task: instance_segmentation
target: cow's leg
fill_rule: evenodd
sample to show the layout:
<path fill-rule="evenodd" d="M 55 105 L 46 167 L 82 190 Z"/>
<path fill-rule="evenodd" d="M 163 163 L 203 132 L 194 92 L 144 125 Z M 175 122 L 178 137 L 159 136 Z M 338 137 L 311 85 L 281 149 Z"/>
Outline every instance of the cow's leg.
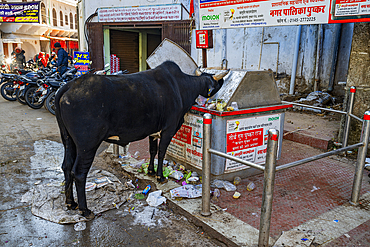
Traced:
<path fill-rule="evenodd" d="M 86 195 L 85 188 L 87 175 L 94 159 L 95 154 L 98 147 L 90 149 L 79 148 L 78 146 L 77 152 L 77 156 L 76 161 L 73 168 L 73 172 L 74 176 L 78 199 L 78 207 L 81 212 L 82 216 L 86 217 L 86 218 L 90 219 L 94 218 L 94 214 L 87 208 Z"/>
<path fill-rule="evenodd" d="M 69 135 L 67 138 L 63 139 L 63 143 L 65 148 L 64 154 L 64 158 L 62 166 L 62 169 L 64 173 L 65 181 L 65 190 L 66 204 L 68 209 L 75 209 L 79 206 L 78 205 L 74 200 L 73 193 L 73 183 L 72 168 L 75 162 L 76 158 L 76 147 L 73 141 Z"/>
<path fill-rule="evenodd" d="M 150 160 L 148 170 L 148 175 L 151 176 L 155 176 L 154 165 L 154 160 L 157 153 L 158 147 L 158 140 L 151 136 L 149 136 L 150 154 Z"/>

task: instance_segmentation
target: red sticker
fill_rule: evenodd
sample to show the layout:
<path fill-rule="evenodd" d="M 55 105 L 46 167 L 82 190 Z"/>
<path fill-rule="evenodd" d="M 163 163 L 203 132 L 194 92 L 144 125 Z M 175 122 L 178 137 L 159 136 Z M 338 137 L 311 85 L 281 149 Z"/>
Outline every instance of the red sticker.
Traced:
<path fill-rule="evenodd" d="M 278 135 L 276 134 L 269 134 L 269 140 L 278 141 Z"/>
<path fill-rule="evenodd" d="M 357 92 L 356 91 L 356 88 L 350 88 L 350 92 L 353 93 Z"/>
<path fill-rule="evenodd" d="M 212 119 L 204 119 L 203 122 L 205 124 L 212 124 Z"/>
<path fill-rule="evenodd" d="M 365 114 L 363 118 L 365 120 L 370 120 L 370 115 Z"/>

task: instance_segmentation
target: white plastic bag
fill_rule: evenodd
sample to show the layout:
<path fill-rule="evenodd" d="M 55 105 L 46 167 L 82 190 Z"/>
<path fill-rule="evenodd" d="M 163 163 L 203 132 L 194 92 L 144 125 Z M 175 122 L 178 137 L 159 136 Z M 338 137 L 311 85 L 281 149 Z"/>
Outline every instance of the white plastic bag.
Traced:
<path fill-rule="evenodd" d="M 177 171 L 177 170 L 175 171 L 171 174 L 169 176 L 177 180 L 181 180 L 184 176 L 182 172 L 181 171 Z"/>
<path fill-rule="evenodd" d="M 141 165 L 145 163 L 145 159 L 143 159 L 141 160 L 136 163 L 130 164 L 131 167 L 137 169 L 141 168 L 143 166 Z"/>
<path fill-rule="evenodd" d="M 211 186 L 213 187 L 220 188 L 218 189 L 222 188 L 226 190 L 227 191 L 234 191 L 236 190 L 236 186 L 231 183 L 227 181 L 215 179 L 212 183 Z"/>
<path fill-rule="evenodd" d="M 159 190 L 149 193 L 149 194 L 146 200 L 149 206 L 155 207 L 160 205 L 165 202 L 166 202 L 166 198 L 162 196 L 161 197 L 162 192 L 163 191 Z"/>

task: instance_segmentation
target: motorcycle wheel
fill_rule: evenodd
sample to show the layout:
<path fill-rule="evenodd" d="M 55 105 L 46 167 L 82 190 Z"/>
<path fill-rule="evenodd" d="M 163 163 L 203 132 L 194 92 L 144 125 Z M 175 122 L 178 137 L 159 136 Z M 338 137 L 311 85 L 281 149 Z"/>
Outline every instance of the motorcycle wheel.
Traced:
<path fill-rule="evenodd" d="M 25 99 L 24 94 L 22 96 L 23 91 L 24 93 L 24 88 L 23 90 L 17 90 L 16 97 L 17 101 L 22 104 L 27 105 L 27 103 Z"/>
<path fill-rule="evenodd" d="M 49 112 L 54 115 L 55 115 L 55 96 L 56 92 L 54 91 L 50 93 L 46 99 L 44 104 Z"/>
<path fill-rule="evenodd" d="M 37 92 L 35 91 L 39 88 L 37 87 L 30 87 L 30 89 L 29 87 L 25 93 L 25 99 L 27 103 L 27 105 L 33 109 L 39 109 L 43 106 L 44 102 L 44 100 L 43 99 L 40 103 L 39 100 L 42 95 L 41 96 L 41 92 Z"/>
<path fill-rule="evenodd" d="M 3 98 L 9 101 L 15 101 L 16 99 L 15 89 L 13 87 L 13 83 L 11 82 L 7 82 L 2 85 L 0 89 L 1 90 L 1 94 Z"/>

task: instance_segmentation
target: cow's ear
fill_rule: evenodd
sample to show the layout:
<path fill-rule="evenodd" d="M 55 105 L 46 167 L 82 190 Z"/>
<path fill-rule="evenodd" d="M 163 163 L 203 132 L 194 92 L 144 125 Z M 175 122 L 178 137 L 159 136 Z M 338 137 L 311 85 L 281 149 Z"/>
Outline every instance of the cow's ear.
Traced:
<path fill-rule="evenodd" d="M 207 94 L 209 98 L 211 96 L 213 91 L 215 88 L 213 84 L 214 83 L 208 85 L 208 91 Z"/>

